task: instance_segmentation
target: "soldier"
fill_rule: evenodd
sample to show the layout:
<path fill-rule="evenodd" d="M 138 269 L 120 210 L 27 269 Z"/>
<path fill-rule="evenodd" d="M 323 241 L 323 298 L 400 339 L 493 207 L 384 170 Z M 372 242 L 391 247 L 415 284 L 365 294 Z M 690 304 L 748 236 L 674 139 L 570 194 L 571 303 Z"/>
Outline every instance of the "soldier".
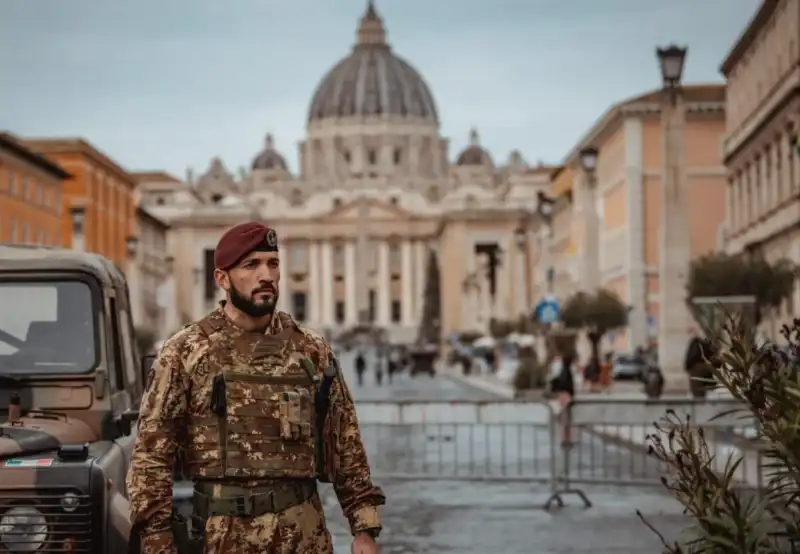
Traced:
<path fill-rule="evenodd" d="M 318 335 L 297 325 L 290 315 L 275 310 L 279 294 L 280 269 L 276 231 L 260 223 L 247 223 L 231 228 L 221 237 L 214 256 L 216 282 L 227 294 L 219 309 L 167 339 L 153 367 L 141 407 L 137 437 L 127 481 L 134 532 L 132 543 L 139 541 L 142 554 L 176 554 L 179 545 L 172 532 L 172 470 L 179 448 L 185 460 L 184 473 L 194 482 L 193 513 L 201 522 L 203 551 L 209 554 L 294 553 L 320 554 L 333 552 L 317 488 L 317 480 L 332 483 L 353 535 L 353 554 L 377 554 L 376 538 L 381 528 L 377 507 L 386 503 L 382 490 L 373 484 L 350 393 L 339 371 L 332 377 L 330 345 Z"/>

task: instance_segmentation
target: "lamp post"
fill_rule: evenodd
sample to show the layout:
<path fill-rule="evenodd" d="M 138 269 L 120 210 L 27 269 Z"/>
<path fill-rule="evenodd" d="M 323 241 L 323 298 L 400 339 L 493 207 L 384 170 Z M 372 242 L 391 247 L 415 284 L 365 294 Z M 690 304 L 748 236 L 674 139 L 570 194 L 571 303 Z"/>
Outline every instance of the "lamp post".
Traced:
<path fill-rule="evenodd" d="M 596 195 L 597 183 L 597 166 L 599 154 L 598 148 L 590 145 L 580 149 L 579 158 L 583 173 L 583 185 L 581 189 L 582 218 L 584 223 L 584 232 L 582 253 L 583 267 L 581 278 L 581 289 L 588 292 L 595 290 L 600 286 L 599 269 L 600 229 L 597 207 Z"/>
<path fill-rule="evenodd" d="M 552 293 L 554 275 L 554 271 L 552 267 L 550 247 L 551 238 L 553 234 L 553 216 L 555 200 L 542 191 L 538 191 L 537 196 L 536 212 L 542 223 L 540 240 L 541 246 L 541 253 L 542 265 L 545 271 L 546 289 L 546 293 Z"/>
<path fill-rule="evenodd" d="M 685 284 L 691 258 L 691 238 L 688 227 L 687 204 L 684 168 L 684 151 L 683 138 L 685 115 L 683 99 L 682 78 L 687 48 L 672 45 L 656 50 L 662 77 L 662 118 L 663 166 L 661 184 L 661 213 L 659 267 L 659 338 L 658 342 L 659 360 L 665 379 L 665 390 L 680 392 L 688 390 L 688 380 L 682 368 L 683 357 L 686 348 L 691 317 L 685 302 Z"/>

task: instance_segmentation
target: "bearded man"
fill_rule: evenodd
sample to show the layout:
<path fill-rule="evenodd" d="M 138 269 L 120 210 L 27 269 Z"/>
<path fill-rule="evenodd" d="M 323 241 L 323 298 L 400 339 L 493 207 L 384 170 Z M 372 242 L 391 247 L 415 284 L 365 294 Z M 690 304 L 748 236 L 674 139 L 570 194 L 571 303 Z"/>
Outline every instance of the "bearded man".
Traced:
<path fill-rule="evenodd" d="M 382 490 L 373 484 L 356 417 L 353 400 L 334 359 L 330 345 L 321 336 L 299 326 L 289 314 L 275 310 L 279 295 L 280 263 L 276 230 L 255 221 L 233 227 L 221 237 L 214 256 L 216 282 L 227 294 L 220 307 L 198 322 L 190 324 L 165 342 L 154 364 L 141 405 L 137 437 L 127 481 L 135 539 L 143 554 L 174 554 L 178 551 L 172 531 L 172 476 L 177 452 L 181 450 L 185 473 L 194 483 L 193 508 L 198 550 L 209 554 L 292 553 L 325 554 L 333 552 L 317 488 L 317 481 L 331 482 L 353 533 L 353 554 L 378 554 L 376 539 L 381 528 L 377 507 L 386 503 Z"/>

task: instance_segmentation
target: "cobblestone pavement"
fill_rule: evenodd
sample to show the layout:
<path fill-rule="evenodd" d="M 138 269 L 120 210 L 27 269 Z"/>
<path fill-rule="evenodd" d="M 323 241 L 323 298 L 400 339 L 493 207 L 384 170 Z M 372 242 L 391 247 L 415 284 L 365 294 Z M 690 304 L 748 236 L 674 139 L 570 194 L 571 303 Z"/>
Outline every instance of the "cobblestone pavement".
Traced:
<path fill-rule="evenodd" d="M 380 540 L 383 554 L 459 553 L 464 554 L 565 554 L 569 553 L 616 554 L 640 554 L 661 552 L 659 540 L 637 519 L 636 510 L 640 510 L 667 538 L 674 538 L 688 524 L 678 504 L 655 487 L 624 486 L 620 487 L 592 486 L 582 488 L 594 505 L 585 509 L 578 497 L 567 496 L 564 508 L 545 511 L 543 505 L 550 495 L 547 484 L 519 480 L 506 482 L 461 479 L 437 480 L 429 479 L 417 480 L 375 478 L 387 494 L 388 503 L 381 511 L 385 529 Z M 372 401 L 440 400 L 446 402 L 462 400 L 493 400 L 492 395 L 444 376 L 411 378 L 405 374 L 397 377 L 392 384 L 377 385 L 372 372 L 368 374 L 363 387 L 358 387 L 352 368 L 352 356 L 343 355 L 343 368 L 357 405 L 364 409 Z M 398 443 L 370 455 L 373 468 L 408 468 L 401 461 L 411 462 L 431 456 L 439 460 L 458 451 L 443 449 L 439 440 L 454 433 L 443 425 L 421 430 L 422 442 L 409 448 L 408 436 L 379 436 L 383 447 L 394 440 Z M 320 491 L 337 554 L 349 553 L 351 537 L 332 488 L 323 484 Z M 576 437 L 588 453 L 602 447 L 604 474 L 613 475 L 615 464 L 627 467 L 642 463 L 624 449 L 601 445 L 596 437 Z M 375 449 L 377 426 L 364 434 L 368 450 Z M 487 462 L 505 447 L 490 442 L 486 444 Z M 183 498 L 190 498 L 191 484 L 181 482 L 176 488 Z M 537 455 L 544 469 L 553 453 L 543 448 Z M 609 452 L 616 452 L 615 462 L 608 458 Z M 537 435 L 546 436 L 545 429 L 537 429 Z M 653 471 L 652 467 L 644 465 L 640 471 Z M 182 511 L 186 512 L 189 506 L 182 502 Z"/>
<path fill-rule="evenodd" d="M 381 480 L 376 478 L 387 494 L 388 502 L 382 512 L 385 528 L 381 541 L 383 553 L 419 553 L 454 552 L 472 554 L 501 551 L 507 554 L 557 554 L 590 552 L 594 554 L 637 554 L 660 551 L 658 539 L 637 519 L 636 510 L 641 510 L 652 524 L 669 538 L 675 537 L 687 523 L 678 504 L 655 487 L 583 487 L 594 506 L 586 509 L 577 497 L 565 497 L 566 507 L 548 512 L 542 507 L 549 496 L 548 485 L 519 482 L 499 482 L 459 480 Z M 420 376 L 414 379 L 402 374 L 390 385 L 377 386 L 372 370 L 368 374 L 363 387 L 358 387 L 352 369 L 352 356 L 343 355 L 341 361 L 357 405 L 376 400 L 401 400 L 440 399 L 445 401 L 493 399 L 491 395 L 446 377 Z M 349 533 L 332 490 L 326 486 L 321 493 L 338 554 L 349 552 Z M 383 466 L 386 460 L 372 459 L 373 466 Z M 399 453 L 407 446 L 404 442 L 392 450 Z M 580 440 L 598 441 L 592 437 Z"/>

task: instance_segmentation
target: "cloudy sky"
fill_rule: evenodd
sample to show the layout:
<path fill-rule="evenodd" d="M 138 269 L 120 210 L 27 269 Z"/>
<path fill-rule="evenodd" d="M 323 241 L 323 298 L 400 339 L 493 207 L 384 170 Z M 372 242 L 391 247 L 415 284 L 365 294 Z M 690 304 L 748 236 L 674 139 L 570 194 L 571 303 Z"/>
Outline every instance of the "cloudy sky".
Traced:
<path fill-rule="evenodd" d="M 330 66 L 349 52 L 366 0 L 136 0 L 1 0 L 0 5 L 0 128 L 25 136 L 83 136 L 131 170 L 164 168 L 182 177 L 188 165 L 202 171 L 216 154 L 231 168 L 249 164 L 262 145 L 265 133 L 271 132 L 292 166 L 296 168 L 296 142 L 303 136 L 308 106 L 315 86 Z M 444 135 L 451 138 L 451 157 L 467 142 L 470 127 L 477 126 L 483 143 L 501 161 L 516 147 L 531 162 L 558 162 L 609 105 L 660 84 L 653 47 L 674 41 L 690 46 L 685 78 L 692 82 L 721 81 L 718 66 L 760 2 L 753 0 L 377 0 L 393 48 L 421 71 L 436 96 Z"/>

